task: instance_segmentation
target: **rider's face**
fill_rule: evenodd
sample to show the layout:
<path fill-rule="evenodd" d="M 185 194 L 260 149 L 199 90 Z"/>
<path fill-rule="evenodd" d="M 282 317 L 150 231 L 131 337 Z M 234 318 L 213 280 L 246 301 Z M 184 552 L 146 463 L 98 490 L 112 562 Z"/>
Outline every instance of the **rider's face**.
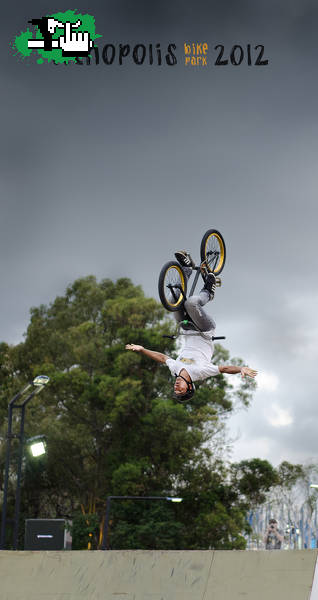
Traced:
<path fill-rule="evenodd" d="M 180 377 L 177 377 L 175 381 L 174 388 L 175 393 L 182 395 L 186 393 L 188 388 L 186 381 Z"/>

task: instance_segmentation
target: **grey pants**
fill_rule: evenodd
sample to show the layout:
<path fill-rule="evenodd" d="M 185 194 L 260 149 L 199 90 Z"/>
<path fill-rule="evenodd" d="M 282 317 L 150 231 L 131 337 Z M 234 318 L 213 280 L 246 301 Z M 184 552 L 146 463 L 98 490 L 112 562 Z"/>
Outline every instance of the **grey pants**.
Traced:
<path fill-rule="evenodd" d="M 180 310 L 173 313 L 176 320 L 179 323 L 186 318 L 186 312 L 200 331 L 208 331 L 215 329 L 216 325 L 213 319 L 206 312 L 203 307 L 210 299 L 210 295 L 208 291 L 203 288 L 198 295 L 190 296 L 185 302 L 183 306 Z M 183 270 L 187 279 L 191 276 L 192 269 L 183 267 Z M 183 329 L 196 329 L 191 324 L 182 326 Z"/>

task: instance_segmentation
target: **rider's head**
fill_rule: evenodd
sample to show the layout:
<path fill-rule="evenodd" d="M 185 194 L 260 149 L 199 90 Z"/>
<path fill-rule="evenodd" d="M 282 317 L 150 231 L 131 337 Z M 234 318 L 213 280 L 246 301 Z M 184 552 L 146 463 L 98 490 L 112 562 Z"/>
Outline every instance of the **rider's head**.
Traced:
<path fill-rule="evenodd" d="M 195 392 L 195 387 L 192 381 L 188 381 L 186 378 L 179 374 L 180 375 L 176 375 L 176 378 L 174 386 L 174 391 L 173 398 L 174 398 L 181 402 L 191 398 Z"/>

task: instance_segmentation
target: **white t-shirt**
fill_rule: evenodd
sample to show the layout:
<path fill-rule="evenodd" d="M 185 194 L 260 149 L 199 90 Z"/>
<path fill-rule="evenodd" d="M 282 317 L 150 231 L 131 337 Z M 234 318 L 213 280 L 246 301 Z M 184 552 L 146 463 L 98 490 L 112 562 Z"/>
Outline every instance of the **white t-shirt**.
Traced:
<path fill-rule="evenodd" d="M 195 334 L 190 330 L 185 330 L 183 336 L 183 347 L 176 360 L 170 358 L 165 362 L 173 375 L 178 375 L 183 368 L 189 373 L 192 381 L 201 380 L 205 379 L 209 377 L 218 375 L 220 372 L 218 366 L 211 363 L 214 347 L 212 340 L 213 330 L 209 332 L 204 332 L 204 335 Z"/>

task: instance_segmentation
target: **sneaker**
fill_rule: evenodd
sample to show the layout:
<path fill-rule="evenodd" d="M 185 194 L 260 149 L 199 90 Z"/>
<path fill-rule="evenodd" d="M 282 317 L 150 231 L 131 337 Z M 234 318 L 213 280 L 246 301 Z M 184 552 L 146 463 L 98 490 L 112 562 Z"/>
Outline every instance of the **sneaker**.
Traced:
<path fill-rule="evenodd" d="M 217 284 L 215 275 L 211 272 L 206 275 L 203 289 L 207 290 L 210 294 L 212 300 L 213 298 L 215 293 L 216 287 Z"/>
<path fill-rule="evenodd" d="M 184 250 L 179 251 L 175 252 L 175 256 L 181 266 L 195 268 L 195 264 L 189 253 Z"/>

